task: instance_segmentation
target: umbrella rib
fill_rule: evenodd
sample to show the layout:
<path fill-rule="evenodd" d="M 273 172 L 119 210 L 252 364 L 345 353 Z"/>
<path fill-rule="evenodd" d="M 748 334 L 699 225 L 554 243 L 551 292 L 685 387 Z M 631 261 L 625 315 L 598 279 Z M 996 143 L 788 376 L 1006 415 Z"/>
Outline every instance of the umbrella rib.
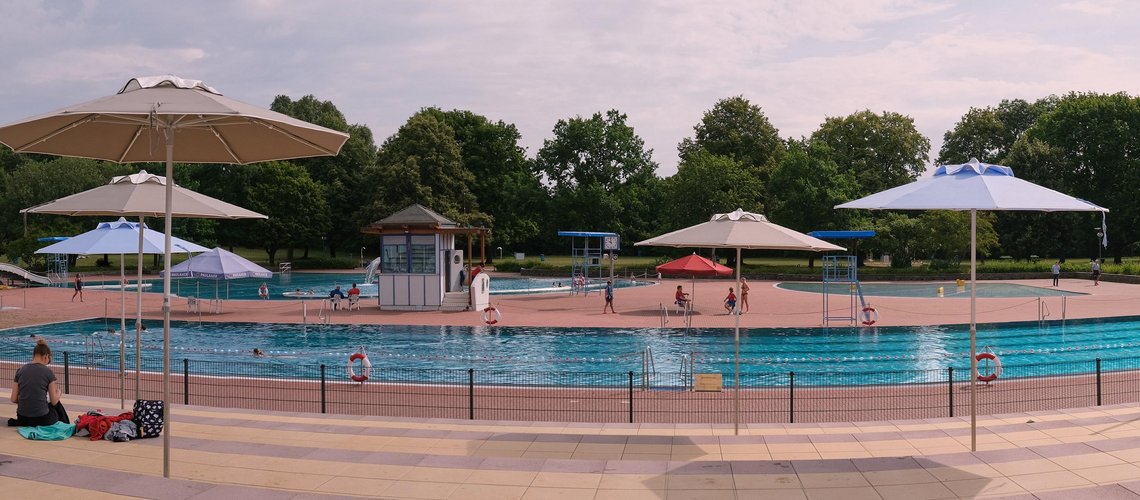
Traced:
<path fill-rule="evenodd" d="M 251 117 L 250 120 L 255 123 L 261 124 L 270 130 L 278 132 L 302 144 L 320 151 L 329 156 L 336 156 L 337 152 L 324 147 L 297 135 L 286 129 L 278 127 L 259 118 Z"/>
<path fill-rule="evenodd" d="M 208 125 L 208 129 L 213 133 L 216 138 L 226 151 L 229 156 L 237 163 L 244 163 L 233 150 L 231 146 L 213 125 Z"/>
<path fill-rule="evenodd" d="M 11 146 L 14 151 L 18 152 L 22 152 L 26 149 L 41 143 L 46 142 L 57 136 L 75 128 L 95 120 L 96 115 L 85 115 L 80 119 L 69 123 L 47 134 L 34 139 L 27 143 L 17 146 Z"/>
<path fill-rule="evenodd" d="M 127 146 L 123 151 L 117 162 L 118 163 L 124 163 L 128 152 L 132 150 L 143 130 L 143 127 L 139 126 L 140 127 L 136 127 L 135 132 L 131 138 Z"/>

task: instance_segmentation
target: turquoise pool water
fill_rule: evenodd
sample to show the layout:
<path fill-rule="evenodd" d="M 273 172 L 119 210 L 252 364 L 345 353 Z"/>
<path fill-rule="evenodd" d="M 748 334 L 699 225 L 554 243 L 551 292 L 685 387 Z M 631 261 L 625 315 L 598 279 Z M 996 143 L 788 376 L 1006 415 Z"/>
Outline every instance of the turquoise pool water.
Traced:
<path fill-rule="evenodd" d="M 679 374 L 684 356 L 695 356 L 697 371 L 732 374 L 732 329 L 639 329 L 338 325 L 296 325 L 241 323 L 173 323 L 172 327 L 172 358 L 219 362 L 254 361 L 249 353 L 255 346 L 271 356 L 256 361 L 275 364 L 281 376 L 290 376 L 297 364 L 342 366 L 359 345 L 365 347 L 376 367 L 423 369 L 429 379 L 431 370 L 490 370 L 541 373 L 551 377 L 586 372 L 641 372 L 642 353 L 651 348 L 658 374 Z M 746 375 L 783 374 L 793 371 L 800 373 L 827 373 L 827 384 L 854 385 L 927 380 L 929 370 L 943 370 L 952 365 L 959 374 L 968 371 L 968 326 L 944 326 L 863 328 L 766 328 L 741 331 L 742 370 Z M 1002 378 L 1090 372 L 1093 359 L 1140 357 L 1140 317 L 978 325 L 978 349 L 988 346 L 1001 357 L 1006 370 Z M 117 338 L 106 333 L 107 320 L 89 320 L 0 331 L 0 359 L 24 361 L 33 345 L 29 335 L 42 335 L 58 350 L 69 350 L 74 365 L 93 361 L 85 357 L 93 338 L 99 341 L 100 366 L 117 367 Z M 161 325 L 150 322 L 143 342 L 144 362 L 161 356 Z M 128 345 L 128 364 L 133 365 L 134 345 Z M 1032 366 L 1032 371 L 1019 371 L 1017 366 Z"/>
<path fill-rule="evenodd" d="M 363 297 L 375 297 L 377 292 L 376 286 L 365 284 L 363 273 L 312 273 L 295 272 L 291 273 L 275 273 L 271 279 L 243 279 L 227 281 L 203 280 L 189 278 L 172 280 L 172 291 L 175 295 L 242 300 L 259 300 L 258 289 L 262 281 L 268 285 L 270 300 L 297 300 L 283 293 L 298 291 L 313 292 L 309 298 L 324 298 L 335 286 L 340 285 L 345 292 L 356 282 L 361 289 Z M 513 294 L 569 292 L 570 278 L 493 277 L 491 281 L 491 294 Z M 619 279 L 614 282 L 617 288 L 648 285 L 653 283 Z M 118 281 L 85 281 L 88 289 L 104 285 L 117 288 Z M 143 290 L 150 292 L 161 292 L 162 280 L 148 280 L 149 287 Z M 588 286 L 592 288 L 604 288 L 604 281 L 593 280 Z"/>
<path fill-rule="evenodd" d="M 928 282 L 914 283 L 910 282 L 872 283 L 862 282 L 861 287 L 865 296 L 872 296 L 930 298 L 937 298 L 939 286 L 943 288 L 943 298 L 969 298 L 971 285 L 967 282 L 964 287 L 957 287 L 955 282 Z M 977 298 L 1041 297 L 1087 295 L 1082 293 L 1066 291 L 1060 289 L 1005 283 L 982 283 L 977 285 Z M 816 293 L 823 293 L 825 284 L 816 282 L 783 282 L 775 285 L 781 289 Z M 846 295 L 850 293 L 848 284 L 836 283 L 827 285 L 828 293 Z"/>

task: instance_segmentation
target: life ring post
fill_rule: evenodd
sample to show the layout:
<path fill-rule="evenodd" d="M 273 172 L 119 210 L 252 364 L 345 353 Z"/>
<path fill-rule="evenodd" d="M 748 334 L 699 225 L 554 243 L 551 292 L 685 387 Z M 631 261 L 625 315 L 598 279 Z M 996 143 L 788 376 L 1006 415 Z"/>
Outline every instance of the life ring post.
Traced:
<path fill-rule="evenodd" d="M 484 323 L 488 325 L 494 325 L 502 320 L 501 312 L 493 305 L 488 305 L 481 313 L 481 317 Z"/>
<path fill-rule="evenodd" d="M 988 351 L 976 354 L 975 358 L 979 365 L 984 360 L 992 362 L 993 368 L 988 374 L 984 375 L 980 374 L 980 368 L 977 376 L 977 380 L 988 384 L 994 381 L 1002 375 L 1002 366 L 1000 358 L 993 353 Z"/>

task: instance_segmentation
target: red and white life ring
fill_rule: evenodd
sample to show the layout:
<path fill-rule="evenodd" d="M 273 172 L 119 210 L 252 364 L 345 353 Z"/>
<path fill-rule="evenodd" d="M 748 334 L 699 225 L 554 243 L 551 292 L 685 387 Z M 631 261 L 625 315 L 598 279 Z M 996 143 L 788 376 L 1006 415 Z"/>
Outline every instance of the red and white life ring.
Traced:
<path fill-rule="evenodd" d="M 351 380 L 362 383 L 369 378 L 371 369 L 371 364 L 367 355 L 361 352 L 357 352 L 349 356 L 347 366 L 347 372 Z M 354 365 L 356 360 L 361 360 L 361 373 L 357 374 L 354 369 Z"/>
<path fill-rule="evenodd" d="M 493 325 L 499 322 L 502 318 L 501 314 L 497 308 L 492 305 L 488 305 L 481 313 L 482 319 L 487 325 Z"/>
<path fill-rule="evenodd" d="M 1000 359 L 994 354 L 990 352 L 981 352 L 976 355 L 975 360 L 980 363 L 983 360 L 992 360 L 993 364 L 993 368 L 992 372 L 984 376 L 979 372 L 977 378 L 978 381 L 989 383 L 997 379 L 1002 374 L 1002 365 Z"/>
<path fill-rule="evenodd" d="M 878 314 L 875 308 L 867 306 L 861 309 L 865 319 L 861 323 L 866 326 L 870 326 L 876 323 L 879 318 Z"/>

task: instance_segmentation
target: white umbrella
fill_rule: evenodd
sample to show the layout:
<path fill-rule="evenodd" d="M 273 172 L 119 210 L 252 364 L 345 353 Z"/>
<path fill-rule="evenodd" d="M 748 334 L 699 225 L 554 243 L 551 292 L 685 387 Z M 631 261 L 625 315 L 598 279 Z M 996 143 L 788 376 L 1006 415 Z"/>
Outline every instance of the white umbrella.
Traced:
<path fill-rule="evenodd" d="M 817 251 L 846 250 L 841 247 L 768 221 L 765 216 L 737 209 L 733 212 L 713 215 L 709 221 L 635 243 L 636 246 L 702 247 L 707 248 L 734 248 L 736 252 L 736 290 L 740 289 L 741 249 L 809 250 Z M 739 313 L 734 317 L 734 423 L 735 433 L 739 431 L 740 371 L 739 364 Z"/>
<path fill-rule="evenodd" d="M 121 408 L 124 404 L 125 340 L 125 263 L 122 255 L 138 253 L 141 261 L 141 254 L 163 254 L 165 250 L 165 238 L 163 234 L 149 229 L 140 224 L 128 222 L 124 217 L 116 221 L 99 223 L 95 229 L 39 249 L 34 252 L 40 254 L 67 254 L 71 255 L 120 254 L 120 287 L 122 310 L 120 330 L 120 390 Z M 185 253 L 207 251 L 205 247 L 177 238 L 171 237 L 172 253 Z M 137 354 L 140 338 L 136 327 L 136 384 L 138 379 L 138 359 Z M 141 277 L 137 284 L 137 292 L 141 295 L 142 283 Z M 137 245 L 139 241 L 143 242 L 142 246 Z"/>
<path fill-rule="evenodd" d="M 132 79 L 116 94 L 0 127 L 0 141 L 16 151 L 99 159 L 123 163 L 165 161 L 167 180 L 173 180 L 173 162 L 242 164 L 304 157 L 337 155 L 349 135 L 228 98 L 202 82 L 166 75 Z M 163 397 L 165 411 L 163 476 L 169 478 L 170 415 L 170 278 L 163 278 L 163 322 L 164 352 Z M 173 210 L 173 182 L 167 182 L 165 193 L 165 236 L 170 239 Z M 170 253 L 164 254 L 164 269 L 171 266 Z"/>
<path fill-rule="evenodd" d="M 1104 213 L 1109 210 L 1094 204 L 1015 177 L 1010 167 L 981 163 L 976 158 L 965 164 L 939 166 L 933 176 L 835 206 L 845 209 L 902 210 L 940 210 L 971 211 L 970 283 L 970 348 L 971 370 L 970 411 L 971 417 L 971 449 L 976 451 L 976 390 L 977 374 L 976 331 L 976 211 L 981 210 L 1008 211 L 1098 211 Z"/>
<path fill-rule="evenodd" d="M 272 277 L 273 272 L 245 258 L 221 248 L 216 248 L 197 255 L 172 267 L 170 271 L 171 277 L 182 278 L 188 277 L 210 279 L 215 280 L 215 299 L 219 299 L 218 288 L 218 281 L 249 278 L 260 278 L 267 279 Z M 227 283 L 227 299 L 229 294 L 229 287 Z"/>
<path fill-rule="evenodd" d="M 166 208 L 166 177 L 150 174 L 141 169 L 137 174 L 114 177 L 108 184 L 25 209 L 21 213 L 49 214 L 75 216 L 107 215 L 116 216 L 138 216 L 141 225 L 145 216 L 164 216 Z M 173 184 L 171 203 L 172 217 L 232 219 L 268 218 L 266 216 Z M 140 396 L 142 304 L 141 285 L 136 291 L 136 319 L 135 323 L 136 343 L 135 398 Z M 144 233 L 138 233 L 137 281 L 141 284 L 143 277 L 142 254 L 151 252 L 144 252 Z M 165 243 L 158 243 L 157 248 L 164 248 Z"/>

